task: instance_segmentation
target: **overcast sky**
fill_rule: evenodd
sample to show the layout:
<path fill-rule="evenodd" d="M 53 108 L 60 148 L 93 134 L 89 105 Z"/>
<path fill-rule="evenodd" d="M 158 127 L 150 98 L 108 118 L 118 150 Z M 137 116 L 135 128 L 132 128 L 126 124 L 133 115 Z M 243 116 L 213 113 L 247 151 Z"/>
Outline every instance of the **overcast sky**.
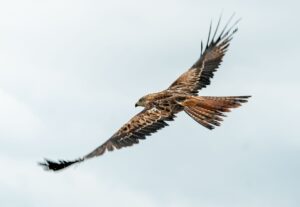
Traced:
<path fill-rule="evenodd" d="M 299 4 L 296 0 L 274 1 L 212 1 L 145 1 L 131 0 L 91 1 L 61 0 L 43 1 L 15 0 L 9 1 L 1 0 L 0 6 L 0 205 L 4 207 L 100 206 L 111 207 L 249 207 L 297 207 L 300 202 L 300 157 L 299 106 L 300 74 L 298 66 L 300 44 L 298 40 L 300 35 L 299 22 Z M 142 95 L 164 89 L 182 73 L 195 62 L 199 55 L 201 40 L 206 40 L 210 21 L 216 22 L 222 10 L 225 19 L 235 12 L 242 20 L 222 65 L 209 87 L 200 93 L 204 95 L 253 95 L 249 103 L 229 114 L 222 126 L 212 131 L 205 129 L 183 113 L 168 127 L 151 136 L 134 147 L 117 151 L 57 173 L 43 171 L 36 163 L 45 157 L 55 159 L 72 159 L 84 155 L 106 140 L 122 125 L 142 109 L 133 106 Z"/>

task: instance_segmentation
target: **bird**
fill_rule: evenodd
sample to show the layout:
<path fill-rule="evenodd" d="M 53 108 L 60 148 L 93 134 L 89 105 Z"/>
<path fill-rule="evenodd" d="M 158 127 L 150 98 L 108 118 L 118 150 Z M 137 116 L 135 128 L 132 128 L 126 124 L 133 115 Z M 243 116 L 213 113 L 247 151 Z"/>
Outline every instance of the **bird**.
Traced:
<path fill-rule="evenodd" d="M 44 161 L 39 163 L 45 170 L 54 171 L 58 171 L 80 162 L 102 155 L 107 151 L 111 151 L 135 145 L 148 136 L 167 126 L 169 121 L 173 121 L 177 114 L 183 111 L 198 123 L 208 129 L 211 130 L 220 125 L 226 115 L 231 109 L 239 107 L 243 103 L 247 102 L 251 95 L 239 96 L 198 96 L 198 91 L 206 87 L 211 84 L 211 80 L 222 62 L 224 56 L 227 51 L 234 34 L 238 31 L 237 25 L 239 20 L 235 21 L 232 25 L 233 14 L 220 32 L 219 29 L 222 17 L 220 16 L 213 33 L 212 30 L 212 21 L 210 24 L 206 46 L 201 40 L 201 49 L 200 56 L 196 62 L 185 72 L 176 79 L 167 89 L 157 92 L 148 94 L 142 97 L 135 103 L 135 107 L 143 107 L 143 109 L 126 123 L 106 141 L 101 145 L 83 157 L 69 161 L 63 160 L 53 161 L 49 159 L 44 159 Z"/>

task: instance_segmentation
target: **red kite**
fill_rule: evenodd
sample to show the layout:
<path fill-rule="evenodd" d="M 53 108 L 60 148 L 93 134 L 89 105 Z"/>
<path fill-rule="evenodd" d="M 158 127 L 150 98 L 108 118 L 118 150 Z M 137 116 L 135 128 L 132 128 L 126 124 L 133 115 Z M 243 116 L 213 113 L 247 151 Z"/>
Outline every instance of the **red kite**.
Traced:
<path fill-rule="evenodd" d="M 208 38 L 204 51 L 202 41 L 201 43 L 201 53 L 200 57 L 193 66 L 184 73 L 165 90 L 159 92 L 146 95 L 139 99 L 135 106 L 140 106 L 145 108 L 125 124 L 114 134 L 100 146 L 88 154 L 78 159 L 71 161 L 60 160 L 55 162 L 45 159 L 45 163 L 38 163 L 48 170 L 58 171 L 75 163 L 78 163 L 91 158 L 102 155 L 107 151 L 111 151 L 136 144 L 141 140 L 169 124 L 165 122 L 174 120 L 176 114 L 182 111 L 186 113 L 201 125 L 209 129 L 214 129 L 215 126 L 219 126 L 225 116 L 224 112 L 229 112 L 231 108 L 241 107 L 241 103 L 245 103 L 250 96 L 227 96 L 223 97 L 201 96 L 197 95 L 199 90 L 206 87 L 214 76 L 214 72 L 218 69 L 227 50 L 234 33 L 237 31 L 237 22 L 227 29 L 233 16 L 232 16 L 227 23 L 221 32 L 217 35 L 221 19 L 220 18 L 213 34 L 212 33 L 212 23 L 210 26 Z"/>

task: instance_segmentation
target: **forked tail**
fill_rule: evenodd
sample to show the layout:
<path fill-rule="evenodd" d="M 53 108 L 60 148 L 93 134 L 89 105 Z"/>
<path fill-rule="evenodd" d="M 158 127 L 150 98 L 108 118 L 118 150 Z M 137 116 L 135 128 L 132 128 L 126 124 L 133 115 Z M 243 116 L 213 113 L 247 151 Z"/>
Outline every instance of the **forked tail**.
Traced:
<path fill-rule="evenodd" d="M 209 129 L 214 129 L 214 126 L 220 126 L 220 122 L 224 120 L 221 118 L 226 116 L 223 112 L 230 112 L 230 109 L 239 107 L 243 103 L 247 102 L 247 99 L 252 96 L 233 96 L 221 97 L 199 96 L 191 96 L 180 104 L 184 107 L 184 111 L 191 117 L 200 124 Z"/>

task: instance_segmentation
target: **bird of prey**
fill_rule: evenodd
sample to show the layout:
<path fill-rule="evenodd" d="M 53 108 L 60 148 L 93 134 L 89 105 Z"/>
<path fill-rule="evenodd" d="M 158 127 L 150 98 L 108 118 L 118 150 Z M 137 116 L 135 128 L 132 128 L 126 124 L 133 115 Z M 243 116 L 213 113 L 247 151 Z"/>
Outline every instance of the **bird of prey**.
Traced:
<path fill-rule="evenodd" d="M 218 31 L 222 17 L 220 17 L 213 33 L 211 23 L 206 44 L 205 46 L 201 40 L 201 53 L 199 59 L 185 72 L 166 89 L 162 91 L 148 94 L 140 98 L 134 106 L 144 107 L 142 111 L 137 114 L 126 123 L 104 143 L 91 152 L 81 158 L 70 161 L 60 160 L 56 162 L 47 159 L 43 162 L 38 164 L 43 166 L 46 170 L 58 171 L 76 163 L 82 162 L 86 160 L 94 157 L 103 155 L 107 151 L 112 151 L 115 149 L 119 149 L 137 144 L 147 136 L 152 134 L 166 126 L 168 126 L 167 121 L 171 121 L 175 119 L 176 114 L 182 111 L 186 113 L 197 122 L 208 129 L 214 129 L 215 126 L 219 126 L 225 116 L 224 112 L 229 112 L 231 108 L 236 108 L 247 101 L 250 96 L 227 96 L 223 97 L 207 96 L 198 96 L 198 91 L 209 85 L 216 71 L 220 65 L 234 34 L 237 30 L 237 26 L 238 21 L 229 26 L 233 16 L 231 16 L 221 31 Z"/>

